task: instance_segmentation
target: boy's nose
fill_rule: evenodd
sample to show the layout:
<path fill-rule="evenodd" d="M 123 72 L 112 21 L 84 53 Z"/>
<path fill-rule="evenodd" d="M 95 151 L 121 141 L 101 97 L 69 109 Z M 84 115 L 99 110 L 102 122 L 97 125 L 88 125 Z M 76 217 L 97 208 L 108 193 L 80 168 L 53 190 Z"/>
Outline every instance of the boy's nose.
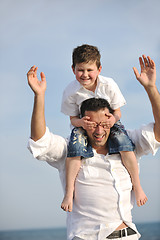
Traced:
<path fill-rule="evenodd" d="M 87 71 L 83 71 L 83 77 L 87 77 L 88 75 Z"/>

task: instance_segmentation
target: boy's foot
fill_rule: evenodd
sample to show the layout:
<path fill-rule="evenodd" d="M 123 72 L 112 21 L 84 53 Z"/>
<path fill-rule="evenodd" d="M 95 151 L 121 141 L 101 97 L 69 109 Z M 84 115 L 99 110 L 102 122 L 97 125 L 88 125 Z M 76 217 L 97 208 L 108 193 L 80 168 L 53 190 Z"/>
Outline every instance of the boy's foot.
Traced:
<path fill-rule="evenodd" d="M 73 197 L 71 197 L 65 196 L 62 202 L 61 207 L 64 211 L 66 211 L 71 212 L 72 210 L 73 201 Z"/>
<path fill-rule="evenodd" d="M 143 190 L 140 186 L 139 188 L 133 188 L 133 189 L 135 193 L 135 197 L 137 202 L 137 206 L 139 206 L 139 207 L 143 205 L 147 202 L 148 199 Z"/>

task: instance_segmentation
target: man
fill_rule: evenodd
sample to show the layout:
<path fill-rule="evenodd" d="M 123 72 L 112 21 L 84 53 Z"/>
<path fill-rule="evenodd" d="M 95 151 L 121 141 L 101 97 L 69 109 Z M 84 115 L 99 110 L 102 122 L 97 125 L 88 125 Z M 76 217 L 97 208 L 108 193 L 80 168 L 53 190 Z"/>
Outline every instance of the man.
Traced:
<path fill-rule="evenodd" d="M 75 187 L 73 211 L 67 214 L 67 238 L 76 240 L 80 239 L 85 240 L 123 239 L 139 239 L 140 235 L 132 221 L 131 210 L 133 206 L 133 201 L 132 186 L 129 174 L 122 164 L 119 154 L 107 155 L 107 142 L 110 131 L 105 124 L 106 119 L 109 115 L 109 107 L 104 99 L 96 99 L 92 100 L 87 100 L 81 105 L 82 115 L 86 115 L 90 117 L 91 121 L 96 123 L 93 127 L 86 130 L 89 141 L 93 149 L 94 157 L 86 159 L 82 159 L 82 163 L 81 168 L 76 178 Z M 31 123 L 31 137 L 29 141 L 29 149 L 37 159 L 46 161 L 52 166 L 59 169 L 60 177 L 65 190 L 65 161 L 67 154 L 67 141 L 62 137 L 53 135 L 46 126 L 44 112 L 44 99 L 46 87 L 46 81 L 44 73 L 41 73 L 41 82 L 37 78 L 37 69 L 34 65 L 29 71 L 27 75 L 29 84 L 35 95 L 33 113 Z M 135 152 L 137 159 L 150 152 L 154 154 L 160 145 L 160 95 L 155 85 L 156 79 L 156 71 L 154 62 L 148 57 L 147 59 L 143 54 L 143 58 L 140 58 L 141 73 L 140 75 L 135 67 L 134 72 L 138 80 L 142 85 L 148 94 L 152 107 L 155 122 L 145 126 L 138 130 L 128 133 L 136 147 Z"/>

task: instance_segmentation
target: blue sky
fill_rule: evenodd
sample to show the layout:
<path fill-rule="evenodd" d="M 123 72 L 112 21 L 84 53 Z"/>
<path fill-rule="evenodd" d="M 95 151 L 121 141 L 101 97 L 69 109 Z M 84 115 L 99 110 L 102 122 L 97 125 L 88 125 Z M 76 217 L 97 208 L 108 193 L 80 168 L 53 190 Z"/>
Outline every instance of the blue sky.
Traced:
<path fill-rule="evenodd" d="M 45 163 L 39 162 L 33 158 L 27 149 L 27 141 L 30 134 L 30 122 L 33 103 L 33 95 L 27 84 L 26 74 L 31 65 L 35 65 L 46 74 L 47 81 L 46 102 L 46 122 L 52 131 L 65 137 L 69 135 L 69 119 L 60 112 L 61 97 L 63 90 L 68 83 L 74 79 L 71 69 L 71 55 L 74 47 L 86 43 L 98 46 L 102 56 L 102 75 L 114 78 L 127 100 L 127 105 L 122 108 L 122 121 L 127 128 L 134 128 L 153 120 L 150 104 L 146 94 L 135 78 L 132 69 L 133 65 L 139 68 L 138 57 L 143 54 L 150 55 L 155 61 L 157 68 L 157 85 L 160 90 L 160 34 L 159 27 L 160 17 L 159 13 L 160 5 L 159 0 L 137 0 L 133 1 L 123 0 L 83 0 L 79 1 L 71 0 L 27 0 L 0 0 L 0 60 L 1 92 L 0 96 L 1 108 L 0 116 L 1 131 L 0 186 L 0 230 L 65 226 L 65 214 L 60 208 L 63 195 L 57 171 Z M 142 185 L 149 199 L 148 203 L 141 208 L 135 207 L 133 214 L 135 222 L 160 221 L 160 193 L 159 189 L 160 179 L 160 150 L 154 157 L 150 155 L 142 159 L 140 176 Z"/>

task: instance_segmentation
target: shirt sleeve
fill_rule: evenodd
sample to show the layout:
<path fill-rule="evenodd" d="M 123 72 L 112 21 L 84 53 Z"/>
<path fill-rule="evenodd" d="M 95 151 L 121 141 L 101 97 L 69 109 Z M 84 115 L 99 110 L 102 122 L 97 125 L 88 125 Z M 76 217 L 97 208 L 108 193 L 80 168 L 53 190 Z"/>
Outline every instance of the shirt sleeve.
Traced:
<path fill-rule="evenodd" d="M 72 116 L 78 116 L 79 114 L 79 107 L 76 103 L 76 96 L 77 86 L 75 81 L 74 81 L 70 83 L 66 88 L 63 93 L 61 105 L 61 112 L 65 114 L 65 115 Z"/>
<path fill-rule="evenodd" d="M 120 90 L 118 86 L 114 80 L 110 78 L 108 82 L 109 82 L 109 83 L 106 88 L 107 93 L 105 94 L 108 94 L 110 97 L 110 104 L 112 109 L 114 110 L 123 106 L 126 104 L 126 101 Z"/>
<path fill-rule="evenodd" d="M 143 125 L 140 129 L 131 131 L 132 130 L 127 131 L 129 136 L 135 145 L 135 153 L 138 158 L 142 156 L 142 155 L 146 155 L 150 153 L 153 155 L 155 155 L 158 150 L 159 147 L 160 149 L 160 142 L 159 142 L 155 139 L 154 130 L 154 123 L 151 123 L 147 125 Z"/>
<path fill-rule="evenodd" d="M 74 97 L 75 96 L 68 96 L 66 97 L 64 93 L 62 100 L 61 108 L 61 112 L 68 116 L 78 116 L 79 114 L 79 107 L 76 103 Z"/>
<path fill-rule="evenodd" d="M 62 137 L 57 135 L 52 134 L 46 126 L 46 131 L 43 137 L 37 141 L 36 142 L 34 141 L 30 138 L 28 142 L 28 147 L 29 151 L 33 154 L 33 157 L 39 160 L 45 161 L 47 162 L 54 167 L 59 169 L 64 165 L 67 154 L 67 144 L 66 140 Z"/>

